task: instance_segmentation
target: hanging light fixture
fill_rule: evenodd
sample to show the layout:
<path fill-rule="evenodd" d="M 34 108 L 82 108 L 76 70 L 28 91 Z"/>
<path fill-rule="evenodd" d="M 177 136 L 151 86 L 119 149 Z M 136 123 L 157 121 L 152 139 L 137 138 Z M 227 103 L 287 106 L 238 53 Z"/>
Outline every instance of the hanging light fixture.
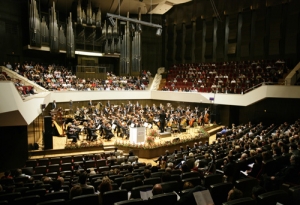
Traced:
<path fill-rule="evenodd" d="M 142 29 L 141 24 L 136 24 L 136 30 L 140 33 L 142 33 Z"/>
<path fill-rule="evenodd" d="M 162 32 L 162 28 L 158 28 L 156 32 L 156 34 L 157 36 L 161 36 Z"/>

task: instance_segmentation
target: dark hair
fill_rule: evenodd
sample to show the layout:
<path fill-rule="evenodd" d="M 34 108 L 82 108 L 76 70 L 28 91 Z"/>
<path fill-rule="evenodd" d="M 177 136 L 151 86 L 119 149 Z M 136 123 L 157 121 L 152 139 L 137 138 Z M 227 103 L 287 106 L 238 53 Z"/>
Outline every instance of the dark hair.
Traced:
<path fill-rule="evenodd" d="M 112 190 L 112 186 L 109 180 L 104 180 L 98 187 L 98 191 L 99 191 L 102 196 L 105 192 L 110 191 Z"/>
<path fill-rule="evenodd" d="M 52 185 L 52 189 L 55 191 L 57 191 L 61 190 L 62 185 L 62 181 L 58 180 L 54 180 L 51 184 Z"/>
<path fill-rule="evenodd" d="M 292 150 L 297 150 L 297 145 L 295 143 L 291 143 L 290 146 Z"/>
<path fill-rule="evenodd" d="M 128 168 L 127 168 L 130 173 L 133 171 L 133 166 L 131 165 L 129 165 Z"/>
<path fill-rule="evenodd" d="M 129 156 L 134 156 L 133 150 L 129 150 Z"/>
<path fill-rule="evenodd" d="M 84 172 L 80 174 L 79 177 L 78 182 L 81 184 L 85 184 L 87 180 L 87 174 L 88 173 Z"/>
<path fill-rule="evenodd" d="M 264 194 L 266 191 L 263 187 L 260 186 L 256 186 L 252 188 L 252 197 L 255 199 L 257 199 L 258 195 Z"/>
<path fill-rule="evenodd" d="M 144 184 L 143 185 L 143 180 L 141 178 L 137 178 L 135 181 L 135 186 L 138 187 L 139 186 L 143 186 Z"/>
<path fill-rule="evenodd" d="M 242 198 L 243 196 L 243 192 L 241 190 L 234 188 L 231 190 L 230 189 L 230 193 L 232 190 L 232 192 L 228 197 L 228 201 L 229 201 Z"/>
<path fill-rule="evenodd" d="M 183 173 L 187 172 L 191 171 L 190 170 L 186 163 L 184 163 L 181 167 Z"/>
<path fill-rule="evenodd" d="M 75 198 L 73 197 L 80 196 L 82 193 L 82 188 L 78 185 L 76 185 L 72 187 L 70 191 L 70 199 Z"/>
<path fill-rule="evenodd" d="M 149 169 L 145 169 L 143 173 L 145 177 L 146 178 L 150 178 L 151 176 L 151 171 Z"/>
<path fill-rule="evenodd" d="M 276 146 L 273 150 L 275 151 L 276 155 L 281 155 L 281 151 L 279 147 Z"/>
<path fill-rule="evenodd" d="M 162 181 L 163 182 L 167 182 L 171 181 L 171 174 L 168 172 L 164 172 L 161 177 Z"/>
<path fill-rule="evenodd" d="M 125 175 L 125 180 L 123 181 L 130 181 L 134 180 L 133 176 L 131 175 L 127 175 L 126 177 Z"/>

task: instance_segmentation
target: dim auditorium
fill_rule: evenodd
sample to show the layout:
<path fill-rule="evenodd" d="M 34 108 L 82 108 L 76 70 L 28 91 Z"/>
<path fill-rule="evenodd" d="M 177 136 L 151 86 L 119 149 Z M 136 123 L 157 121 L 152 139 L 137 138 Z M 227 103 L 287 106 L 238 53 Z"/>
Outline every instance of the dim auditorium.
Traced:
<path fill-rule="evenodd" d="M 0 2 L 0 63 L 0 205 L 51 205 L 75 205 L 79 204 L 100 205 L 179 205 L 183 204 L 196 205 L 296 205 L 300 204 L 300 79 L 300 29 L 299 25 L 300 1 L 296 0 L 227 1 L 219 0 L 122 1 L 72 0 L 61 1 L 47 0 L 11 0 Z"/>

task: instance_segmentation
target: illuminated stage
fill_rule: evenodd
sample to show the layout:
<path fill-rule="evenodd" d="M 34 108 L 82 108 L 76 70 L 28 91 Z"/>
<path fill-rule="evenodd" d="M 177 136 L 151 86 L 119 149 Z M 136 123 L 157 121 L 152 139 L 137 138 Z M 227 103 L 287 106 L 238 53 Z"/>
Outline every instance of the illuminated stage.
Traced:
<path fill-rule="evenodd" d="M 73 155 L 85 153 L 87 154 L 113 151 L 116 147 L 117 148 L 127 154 L 131 149 L 138 157 L 148 159 L 154 158 L 161 155 L 165 153 L 165 150 L 172 152 L 176 149 L 179 150 L 180 146 L 184 146 L 188 145 L 192 148 L 194 143 L 201 141 L 205 144 L 205 141 L 211 141 L 209 137 L 200 138 L 198 131 L 200 130 L 196 128 L 191 128 L 185 132 L 170 134 L 162 135 L 154 138 L 154 143 L 150 145 L 146 143 L 131 144 L 129 140 L 120 138 L 115 135 L 110 141 L 99 139 L 95 142 L 90 143 L 85 140 L 85 135 L 80 135 L 80 140 L 75 144 L 65 137 L 53 137 L 53 149 L 45 150 L 35 150 L 29 151 L 29 156 L 32 158 L 36 158 L 42 156 L 56 156 Z M 216 132 L 220 131 L 221 127 L 222 126 L 213 125 L 205 127 L 205 129 L 209 134 L 209 136 L 216 134 Z"/>

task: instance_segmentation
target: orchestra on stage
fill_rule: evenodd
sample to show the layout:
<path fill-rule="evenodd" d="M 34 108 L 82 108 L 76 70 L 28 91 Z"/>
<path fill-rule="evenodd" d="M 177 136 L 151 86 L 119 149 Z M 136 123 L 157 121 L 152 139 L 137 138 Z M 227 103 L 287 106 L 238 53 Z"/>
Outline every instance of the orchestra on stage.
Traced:
<path fill-rule="evenodd" d="M 56 107 L 56 103 L 54 100 L 55 105 L 52 105 L 52 109 L 50 113 L 52 117 L 53 136 L 66 136 L 74 142 L 78 142 L 80 134 L 84 134 L 87 141 L 95 141 L 100 137 L 105 140 L 110 141 L 112 137 L 116 136 L 125 139 L 129 139 L 129 131 L 131 127 L 140 127 L 144 126 L 151 129 L 156 125 L 162 134 L 167 130 L 171 130 L 171 132 L 183 132 L 187 126 L 191 127 L 196 126 L 204 126 L 210 123 L 210 111 L 208 107 L 201 111 L 197 106 L 193 109 L 189 106 L 185 107 L 177 106 L 175 109 L 170 102 L 165 105 L 161 103 L 159 105 L 153 104 L 152 106 L 139 104 L 139 102 L 133 103 L 129 100 L 128 103 L 122 103 L 119 105 L 115 105 L 108 101 L 104 105 L 100 102 L 95 104 L 90 100 L 87 105 L 80 108 L 78 107 L 74 110 L 72 110 L 73 102 L 69 109 L 64 110 L 60 107 Z"/>

